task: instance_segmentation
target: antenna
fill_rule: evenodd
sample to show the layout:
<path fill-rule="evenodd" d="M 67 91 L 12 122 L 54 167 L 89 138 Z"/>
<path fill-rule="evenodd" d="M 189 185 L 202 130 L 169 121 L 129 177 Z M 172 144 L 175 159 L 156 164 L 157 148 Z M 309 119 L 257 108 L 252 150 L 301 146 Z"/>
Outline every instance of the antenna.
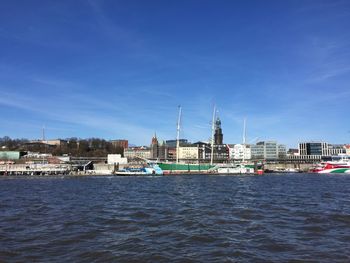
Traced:
<path fill-rule="evenodd" d="M 216 106 L 214 105 L 213 115 L 212 120 L 212 129 L 211 144 L 211 159 L 210 164 L 213 165 L 213 161 L 214 147 L 214 136 L 215 124 L 216 110 Z"/>
<path fill-rule="evenodd" d="M 42 140 L 44 143 L 45 139 L 45 125 L 43 125 L 42 132 Z"/>
<path fill-rule="evenodd" d="M 176 147 L 176 163 L 180 162 L 179 161 L 179 145 L 180 133 L 180 129 L 181 117 L 182 109 L 180 105 L 178 106 L 179 110 L 178 116 L 177 129 L 177 136 L 176 140 L 177 138 Z"/>
<path fill-rule="evenodd" d="M 44 146 L 44 151 L 45 155 L 43 155 L 43 159 L 42 162 L 44 165 L 45 161 L 45 157 L 47 149 L 46 149 L 45 134 L 45 125 L 43 125 L 42 132 L 42 142 Z"/>
<path fill-rule="evenodd" d="M 244 118 L 243 131 L 243 145 L 247 144 L 246 143 L 246 118 Z"/>

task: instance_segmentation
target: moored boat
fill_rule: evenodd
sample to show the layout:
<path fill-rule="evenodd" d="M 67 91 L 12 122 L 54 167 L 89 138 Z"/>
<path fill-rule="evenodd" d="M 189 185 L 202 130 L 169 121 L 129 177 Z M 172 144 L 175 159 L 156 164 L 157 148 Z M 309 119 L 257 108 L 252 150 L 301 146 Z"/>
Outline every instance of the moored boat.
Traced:
<path fill-rule="evenodd" d="M 229 164 L 227 165 L 223 165 L 217 166 L 216 170 L 218 174 L 254 174 L 255 170 L 254 171 L 254 166 L 250 165 L 240 164 Z"/>
<path fill-rule="evenodd" d="M 153 175 L 163 175 L 163 172 L 161 168 L 156 164 L 153 164 L 148 167 L 138 168 L 125 168 L 117 171 L 113 173 L 113 175 L 128 176 L 134 176 Z"/>
<path fill-rule="evenodd" d="M 213 167 L 214 167 L 214 165 L 206 164 L 195 164 L 175 163 L 159 163 L 159 167 L 164 171 L 164 173 L 170 174 L 175 173 L 184 173 L 188 172 L 189 173 L 194 172 L 196 173 L 205 172 L 203 173 L 208 172 L 209 169 Z"/>
<path fill-rule="evenodd" d="M 327 174 L 328 173 L 345 173 L 350 174 L 350 156 L 348 155 L 338 155 L 340 156 L 336 156 L 332 157 L 332 161 L 323 162 L 317 165 L 310 170 L 310 172 L 317 173 Z"/>

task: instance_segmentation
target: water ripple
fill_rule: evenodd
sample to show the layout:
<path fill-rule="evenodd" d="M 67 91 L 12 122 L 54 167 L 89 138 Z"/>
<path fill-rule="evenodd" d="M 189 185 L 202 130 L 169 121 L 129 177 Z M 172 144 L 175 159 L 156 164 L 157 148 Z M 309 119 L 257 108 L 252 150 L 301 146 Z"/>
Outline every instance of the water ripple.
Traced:
<path fill-rule="evenodd" d="M 336 175 L 337 176 L 304 174 L 300 175 L 233 176 L 116 177 L 62 178 L 0 178 L 0 262 L 25 262 L 29 261 L 46 262 L 72 261 L 77 262 L 269 262 L 350 262 L 350 253 L 348 246 L 350 239 L 350 176 Z"/>

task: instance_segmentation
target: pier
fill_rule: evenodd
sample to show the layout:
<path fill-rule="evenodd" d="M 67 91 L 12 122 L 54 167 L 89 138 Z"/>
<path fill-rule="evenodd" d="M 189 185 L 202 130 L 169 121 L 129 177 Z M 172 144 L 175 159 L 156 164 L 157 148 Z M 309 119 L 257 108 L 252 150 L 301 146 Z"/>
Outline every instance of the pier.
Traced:
<path fill-rule="evenodd" d="M 50 175 L 67 174 L 71 172 L 71 166 L 66 164 L 62 165 L 56 164 L 10 164 L 8 165 L 1 165 L 0 168 L 0 175 Z"/>

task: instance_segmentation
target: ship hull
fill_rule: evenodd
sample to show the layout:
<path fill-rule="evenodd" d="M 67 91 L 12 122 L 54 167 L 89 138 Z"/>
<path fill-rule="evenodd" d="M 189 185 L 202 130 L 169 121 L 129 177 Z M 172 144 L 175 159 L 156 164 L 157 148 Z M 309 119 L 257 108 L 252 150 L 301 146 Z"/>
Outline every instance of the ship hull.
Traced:
<path fill-rule="evenodd" d="M 341 173 L 350 174 L 350 168 L 336 168 L 332 169 L 327 169 L 319 171 L 317 171 L 317 173 L 324 174 L 337 174 Z"/>
<path fill-rule="evenodd" d="M 254 170 L 253 168 L 239 167 L 232 167 L 228 168 L 218 168 L 217 173 L 220 174 L 254 174 Z"/>
<path fill-rule="evenodd" d="M 159 167 L 166 173 L 173 172 L 207 172 L 210 168 L 214 167 L 214 166 L 207 164 L 185 164 L 167 163 L 158 163 Z"/>

